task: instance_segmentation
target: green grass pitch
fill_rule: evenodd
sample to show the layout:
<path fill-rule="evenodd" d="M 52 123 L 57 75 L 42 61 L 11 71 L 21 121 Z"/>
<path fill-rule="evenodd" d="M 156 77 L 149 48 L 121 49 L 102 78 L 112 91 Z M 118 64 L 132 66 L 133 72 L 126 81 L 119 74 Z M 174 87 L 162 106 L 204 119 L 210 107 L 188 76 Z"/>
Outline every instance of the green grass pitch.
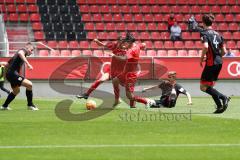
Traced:
<path fill-rule="evenodd" d="M 123 103 L 114 110 L 103 116 L 92 120 L 79 122 L 71 122 L 63 121 L 57 118 L 54 111 L 54 107 L 59 100 L 52 100 L 36 99 L 35 102 L 39 107 L 40 111 L 30 111 L 26 109 L 26 101 L 19 99 L 14 101 L 11 105 L 13 111 L 0 111 L 0 160 L 67 160 L 78 160 L 82 159 L 95 160 L 108 160 L 112 159 L 117 160 L 124 160 L 128 159 L 137 160 L 155 159 L 172 160 L 188 160 L 192 159 L 196 160 L 229 159 L 239 159 L 240 155 L 240 117 L 239 106 L 240 102 L 239 97 L 232 98 L 229 108 L 224 114 L 218 115 L 210 114 L 214 111 L 213 100 L 209 97 L 202 98 L 198 97 L 193 98 L 193 106 L 186 106 L 187 100 L 185 97 L 180 97 L 177 104 L 176 108 L 168 109 L 145 109 L 143 105 L 137 104 L 138 109 L 130 109 Z M 71 109 L 73 113 L 86 112 L 85 107 L 85 100 L 80 101 L 75 99 Z M 161 118 L 151 117 L 151 115 L 158 115 L 165 114 L 165 118 Z M 175 117 L 179 115 L 183 116 L 177 118 Z M 98 104 L 101 102 L 96 100 Z"/>

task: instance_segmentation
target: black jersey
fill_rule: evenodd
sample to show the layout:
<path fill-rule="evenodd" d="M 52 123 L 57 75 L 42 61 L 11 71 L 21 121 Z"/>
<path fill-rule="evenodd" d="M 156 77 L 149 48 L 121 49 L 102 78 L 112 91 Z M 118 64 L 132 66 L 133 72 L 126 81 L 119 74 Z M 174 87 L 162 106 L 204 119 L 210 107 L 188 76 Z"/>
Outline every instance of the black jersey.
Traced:
<path fill-rule="evenodd" d="M 203 43 L 207 42 L 209 46 L 208 49 L 206 56 L 207 58 L 206 64 L 207 66 L 211 66 L 215 65 L 222 64 L 222 60 L 221 49 L 223 46 L 224 41 L 222 36 L 217 32 L 211 29 L 207 29 L 200 32 L 201 39 Z"/>
<path fill-rule="evenodd" d="M 25 57 L 28 51 L 26 49 L 22 48 L 23 49 L 18 50 L 16 54 L 8 61 L 8 72 L 10 71 L 14 72 L 15 71 L 20 72 L 20 70 L 22 66 L 24 63 L 24 62 L 20 56 L 19 53 L 19 51 L 22 51 L 20 50 L 24 51 L 25 55 Z"/>
<path fill-rule="evenodd" d="M 186 94 L 187 91 L 179 84 L 178 83 L 174 84 L 172 84 L 167 81 L 163 81 L 163 82 L 159 84 L 159 87 L 162 91 L 162 96 L 166 97 L 170 96 L 173 88 L 175 89 L 177 96 L 178 98 L 179 94 Z"/>

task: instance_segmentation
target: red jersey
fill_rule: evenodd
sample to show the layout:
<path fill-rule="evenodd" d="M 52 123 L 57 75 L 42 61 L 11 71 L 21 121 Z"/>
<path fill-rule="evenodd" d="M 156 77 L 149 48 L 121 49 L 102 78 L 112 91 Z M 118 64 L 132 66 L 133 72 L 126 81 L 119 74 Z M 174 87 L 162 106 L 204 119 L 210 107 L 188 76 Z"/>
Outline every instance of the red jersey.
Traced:
<path fill-rule="evenodd" d="M 142 47 L 143 49 L 143 45 L 141 44 L 135 44 L 132 48 L 128 50 L 126 54 L 127 56 L 127 60 L 126 64 L 124 68 L 124 73 L 132 72 L 136 72 L 137 74 L 138 70 L 138 63 L 140 56 L 140 51 Z"/>
<path fill-rule="evenodd" d="M 120 74 L 122 72 L 126 62 L 125 60 L 122 60 L 115 57 L 112 57 L 111 64 L 111 77 L 113 78 Z M 126 53 L 126 51 L 122 49 L 118 48 L 117 47 L 117 42 L 113 43 L 115 42 L 108 42 L 106 45 L 108 49 L 109 49 L 113 52 L 112 53 L 118 56 L 124 56 Z"/>

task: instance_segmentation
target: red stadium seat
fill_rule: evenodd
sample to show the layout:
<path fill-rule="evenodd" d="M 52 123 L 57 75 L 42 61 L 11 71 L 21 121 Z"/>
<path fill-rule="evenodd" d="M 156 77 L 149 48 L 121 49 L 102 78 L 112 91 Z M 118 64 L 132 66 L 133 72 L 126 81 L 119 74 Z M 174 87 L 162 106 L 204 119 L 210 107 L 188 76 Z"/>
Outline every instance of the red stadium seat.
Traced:
<path fill-rule="evenodd" d="M 223 34 L 222 34 L 224 39 L 229 40 L 232 38 L 232 33 L 228 31 L 227 32 L 223 32 Z"/>
<path fill-rule="evenodd" d="M 181 41 L 176 41 L 175 43 L 174 41 L 174 46 L 175 48 L 180 49 L 184 48 L 184 43 Z"/>
<path fill-rule="evenodd" d="M 134 31 L 136 30 L 136 26 L 135 23 L 128 23 L 127 26 L 127 30 Z"/>
<path fill-rule="evenodd" d="M 105 29 L 105 24 L 103 23 L 96 23 L 95 26 L 95 30 L 100 31 L 104 31 Z"/>
<path fill-rule="evenodd" d="M 81 13 L 88 13 L 89 11 L 90 10 L 88 5 L 80 5 L 80 9 Z"/>
<path fill-rule="evenodd" d="M 115 25 L 117 24 L 113 23 L 106 23 L 106 30 L 109 31 L 114 31 L 115 29 Z"/>
<path fill-rule="evenodd" d="M 178 0 L 178 4 L 180 5 L 184 5 L 188 4 L 188 1 L 184 0 Z"/>
<path fill-rule="evenodd" d="M 228 30 L 229 29 L 231 31 L 239 31 L 239 27 L 237 23 L 230 23 L 229 26 Z"/>
<path fill-rule="evenodd" d="M 88 32 L 87 35 L 88 40 L 89 39 L 93 39 L 97 38 L 97 33 L 95 32 Z"/>
<path fill-rule="evenodd" d="M 175 50 L 168 50 L 168 56 L 170 57 L 174 57 L 178 56 L 177 51 Z"/>
<path fill-rule="evenodd" d="M 167 40 L 171 39 L 170 38 L 170 33 L 168 32 L 161 32 L 161 38 Z"/>
<path fill-rule="evenodd" d="M 217 14 L 215 17 L 215 21 L 218 22 L 223 22 L 225 19 L 223 15 L 224 14 Z"/>
<path fill-rule="evenodd" d="M 152 13 L 154 13 L 159 14 L 160 8 L 160 6 L 159 5 L 156 5 L 152 6 Z"/>
<path fill-rule="evenodd" d="M 0 12 L 1 10 L 4 14 L 6 11 L 6 5 L 2 4 L 0 4 Z"/>
<path fill-rule="evenodd" d="M 236 40 L 240 40 L 240 32 L 238 30 L 237 32 L 233 32 L 233 34 L 232 39 Z"/>
<path fill-rule="evenodd" d="M 201 9 L 200 8 L 199 6 L 192 6 L 191 9 L 191 13 L 199 13 Z"/>
<path fill-rule="evenodd" d="M 96 3 L 96 4 L 100 4 L 103 5 L 107 4 L 107 0 L 97 0 Z"/>
<path fill-rule="evenodd" d="M 114 40 L 116 40 L 118 37 L 118 33 L 116 32 L 109 32 L 108 35 L 107 39 Z"/>
<path fill-rule="evenodd" d="M 151 39 L 151 37 L 148 32 L 141 32 L 139 38 L 142 39 L 147 40 Z"/>
<path fill-rule="evenodd" d="M 95 5 L 97 2 L 97 0 L 91 0 L 86 2 L 91 5 Z"/>
<path fill-rule="evenodd" d="M 133 20 L 132 14 L 124 14 L 124 17 L 123 18 L 125 22 L 132 22 Z"/>
<path fill-rule="evenodd" d="M 151 34 L 151 38 L 154 40 L 158 40 L 161 36 L 159 32 L 152 32 Z"/>
<path fill-rule="evenodd" d="M 197 4 L 198 2 L 198 5 L 203 5 L 207 4 L 207 0 L 198 0 Z"/>
<path fill-rule="evenodd" d="M 146 23 L 138 23 L 137 26 L 137 30 L 142 31 L 148 30 L 147 29 Z"/>
<path fill-rule="evenodd" d="M 27 6 L 22 4 L 20 5 L 18 5 L 17 8 L 18 12 L 21 13 L 26 13 L 27 11 Z"/>
<path fill-rule="evenodd" d="M 210 13 L 211 11 L 211 10 L 210 6 L 206 5 L 202 6 L 202 10 L 201 8 L 202 13 Z"/>
<path fill-rule="evenodd" d="M 92 31 L 94 30 L 94 24 L 92 23 L 85 23 L 85 30 Z"/>
<path fill-rule="evenodd" d="M 141 12 L 147 14 L 150 12 L 151 12 L 151 8 L 150 5 L 143 5 L 141 8 Z"/>
<path fill-rule="evenodd" d="M 71 51 L 69 50 L 61 50 L 61 56 L 65 56 L 66 57 L 71 56 Z"/>
<path fill-rule="evenodd" d="M 226 14 L 225 17 L 225 21 L 228 22 L 233 22 L 234 21 L 234 17 L 233 14 Z"/>
<path fill-rule="evenodd" d="M 60 56 L 60 51 L 58 50 L 51 50 L 50 53 L 51 56 L 56 56 L 56 57 Z"/>
<path fill-rule="evenodd" d="M 235 49 L 236 48 L 236 44 L 235 41 L 227 41 L 227 48 Z"/>
<path fill-rule="evenodd" d="M 111 22 L 112 20 L 112 15 L 110 14 L 104 14 L 103 17 L 103 21 L 107 22 Z"/>
<path fill-rule="evenodd" d="M 192 41 L 185 41 L 185 48 L 190 49 L 195 48 L 194 42 Z"/>
<path fill-rule="evenodd" d="M 87 22 L 91 22 L 92 20 L 91 15 L 89 14 L 82 14 L 82 21 Z"/>
<path fill-rule="evenodd" d="M 86 4 L 87 3 L 86 0 L 77 0 L 77 4 Z"/>
<path fill-rule="evenodd" d="M 237 0 L 228 0 L 228 4 L 230 5 L 234 5 L 237 4 L 236 1 Z"/>
<path fill-rule="evenodd" d="M 104 56 L 104 52 L 101 50 L 94 50 L 93 53 L 93 55 L 97 57 L 101 57 Z"/>
<path fill-rule="evenodd" d="M 78 48 L 79 46 L 78 41 L 70 41 L 69 44 L 69 48 L 74 49 Z"/>
<path fill-rule="evenodd" d="M 113 4 L 117 4 L 117 0 L 108 0 L 108 4 L 115 5 Z"/>
<path fill-rule="evenodd" d="M 35 4 L 36 2 L 36 0 L 26 0 L 24 1 L 28 4 Z"/>
<path fill-rule="evenodd" d="M 119 31 L 125 31 L 125 23 L 119 23 L 115 24 L 116 26 L 116 30 Z"/>
<path fill-rule="evenodd" d="M 192 32 L 192 36 L 191 36 L 193 40 L 197 40 L 200 39 L 200 33 L 198 32 Z"/>
<path fill-rule="evenodd" d="M 58 48 L 61 49 L 67 49 L 68 47 L 68 42 L 66 41 L 59 41 L 58 44 Z"/>
<path fill-rule="evenodd" d="M 32 27 L 33 31 L 36 31 L 44 29 L 43 28 L 42 23 L 36 22 L 34 23 L 32 23 Z"/>
<path fill-rule="evenodd" d="M 198 57 L 199 55 L 197 50 L 189 50 L 188 52 L 188 56 L 193 57 Z"/>
<path fill-rule="evenodd" d="M 168 55 L 166 50 L 158 50 L 157 52 L 157 56 L 162 57 L 167 57 Z"/>
<path fill-rule="evenodd" d="M 218 30 L 221 31 L 227 31 L 228 30 L 228 26 L 227 23 L 220 23 L 218 26 Z"/>
<path fill-rule="evenodd" d="M 81 51 L 79 50 L 72 50 L 72 56 L 77 57 L 75 56 L 80 56 L 81 55 Z"/>
<path fill-rule="evenodd" d="M 21 22 L 28 22 L 29 18 L 29 14 L 25 13 L 21 13 L 23 14 L 20 14 L 19 19 Z"/>
<path fill-rule="evenodd" d="M 216 5 L 217 3 L 217 1 L 215 0 L 208 0 L 208 3 L 206 4 L 211 5 Z"/>
<path fill-rule="evenodd" d="M 191 33 L 189 32 L 182 32 L 182 39 L 187 40 L 191 39 Z"/>
<path fill-rule="evenodd" d="M 152 57 L 153 57 L 157 56 L 157 52 L 154 50 L 147 50 L 147 56 Z"/>
<path fill-rule="evenodd" d="M 154 20 L 154 18 L 152 14 L 145 14 L 144 17 L 144 21 L 147 22 L 153 22 Z"/>
<path fill-rule="evenodd" d="M 18 4 L 24 4 L 25 2 L 25 0 L 16 0 L 14 1 Z"/>
<path fill-rule="evenodd" d="M 18 14 L 14 13 L 10 13 L 12 14 L 9 14 L 9 21 L 12 22 L 18 22 Z"/>
<path fill-rule="evenodd" d="M 182 22 L 185 21 L 184 18 L 183 14 L 176 14 L 175 17 L 178 22 Z"/>
<path fill-rule="evenodd" d="M 216 5 L 214 6 L 212 6 L 211 12 L 214 13 L 221 13 L 221 9 L 220 6 Z"/>
<path fill-rule="evenodd" d="M 173 42 L 171 41 L 165 41 L 164 43 L 164 47 L 167 49 L 169 49 L 173 48 Z"/>
<path fill-rule="evenodd" d="M 91 45 L 91 49 L 97 49 L 101 47 L 96 43 L 97 42 L 92 41 L 91 40 L 90 47 Z"/>
<path fill-rule="evenodd" d="M 89 42 L 87 41 L 81 41 L 79 47 L 79 48 L 84 49 L 88 49 L 89 47 Z"/>
<path fill-rule="evenodd" d="M 30 15 L 30 18 L 31 22 L 39 22 L 40 20 L 41 19 L 39 14 L 35 13 L 34 13 Z"/>
<path fill-rule="evenodd" d="M 82 53 L 82 55 L 87 56 L 92 56 L 92 51 L 90 50 L 83 50 Z"/>
<path fill-rule="evenodd" d="M 140 13 L 141 11 L 140 7 L 138 6 L 140 5 L 133 5 L 132 8 L 132 13 Z"/>
<path fill-rule="evenodd" d="M 170 6 L 166 5 L 162 5 L 160 10 L 161 10 L 162 13 L 171 13 L 171 9 Z"/>
<path fill-rule="evenodd" d="M 102 40 L 106 40 L 108 37 L 108 33 L 104 32 L 98 32 L 98 39 Z"/>
<path fill-rule="evenodd" d="M 141 5 L 145 5 L 148 4 L 148 0 L 139 0 L 139 4 Z"/>
<path fill-rule="evenodd" d="M 101 22 L 102 21 L 102 17 L 101 14 L 93 14 L 93 19 L 91 19 L 95 22 Z"/>
<path fill-rule="evenodd" d="M 186 23 L 180 23 L 177 25 L 179 25 L 182 31 L 184 31 L 188 30 L 188 27 Z"/>
<path fill-rule="evenodd" d="M 113 5 L 111 9 L 112 14 L 113 13 L 118 13 L 116 14 L 120 13 L 120 7 L 117 5 Z"/>
<path fill-rule="evenodd" d="M 110 13 L 111 12 L 109 6 L 107 5 L 103 5 L 101 6 L 100 7 L 100 13 Z"/>
<path fill-rule="evenodd" d="M 195 42 L 195 46 L 197 49 L 201 49 L 203 46 L 202 42 L 201 41 L 197 41 Z"/>
<path fill-rule="evenodd" d="M 47 44 L 49 47 L 54 48 L 58 48 L 58 43 L 55 41 L 48 41 Z"/>
<path fill-rule="evenodd" d="M 49 54 L 48 50 L 39 50 L 38 55 L 42 57 L 49 56 Z"/>
<path fill-rule="evenodd" d="M 240 41 L 238 41 L 237 44 L 236 49 L 239 49 L 240 47 Z"/>
<path fill-rule="evenodd" d="M 157 30 L 161 31 L 165 31 L 169 29 L 168 28 L 166 24 L 164 23 L 158 23 L 157 28 Z"/>
<path fill-rule="evenodd" d="M 222 6 L 221 8 L 221 12 L 227 14 L 225 13 L 230 13 L 230 7 L 228 6 Z"/>
<path fill-rule="evenodd" d="M 161 14 L 154 14 L 154 21 L 158 22 L 162 22 L 163 20 L 163 15 Z"/>
<path fill-rule="evenodd" d="M 239 5 L 236 5 L 231 7 L 231 12 L 234 13 L 240 13 L 240 9 Z"/>
<path fill-rule="evenodd" d="M 114 22 L 121 22 L 122 21 L 122 17 L 121 14 L 114 14 L 113 19 Z"/>
<path fill-rule="evenodd" d="M 235 16 L 235 20 L 236 22 L 240 22 L 240 14 L 236 14 Z"/>
<path fill-rule="evenodd" d="M 190 6 L 186 5 L 185 5 L 181 7 L 181 12 L 185 14 L 189 13 L 191 9 L 190 10 Z"/>
<path fill-rule="evenodd" d="M 142 22 L 143 20 L 143 15 L 141 14 L 135 14 L 134 17 L 134 21 L 137 22 Z"/>
<path fill-rule="evenodd" d="M 178 56 L 183 57 L 189 56 L 188 55 L 188 54 L 186 50 L 178 50 Z"/>
<path fill-rule="evenodd" d="M 164 47 L 163 42 L 161 41 L 155 41 L 154 44 L 155 48 L 158 49 L 163 49 Z"/>
<path fill-rule="evenodd" d="M 144 50 L 140 50 L 140 57 L 146 56 L 146 51 Z"/>
<path fill-rule="evenodd" d="M 146 47 L 146 49 L 152 49 L 153 48 L 153 44 L 152 41 L 145 41 Z"/>
<path fill-rule="evenodd" d="M 128 0 L 128 4 L 133 5 L 135 5 L 139 3 L 135 0 Z"/>
<path fill-rule="evenodd" d="M 89 12 L 94 13 L 99 13 L 99 6 L 97 5 L 91 5 L 89 9 Z"/>
<path fill-rule="evenodd" d="M 38 12 L 38 8 L 35 4 L 32 4 L 28 5 L 28 10 L 30 13 L 34 13 Z"/>
<path fill-rule="evenodd" d="M 10 13 L 16 13 L 17 9 L 16 10 L 16 5 L 12 4 L 8 5 L 7 6 L 7 12 Z"/>
<path fill-rule="evenodd" d="M 228 0 L 219 0 L 218 3 L 220 5 L 226 5 Z"/>
<path fill-rule="evenodd" d="M 156 23 L 148 23 L 148 29 L 149 31 L 153 31 L 157 30 L 157 28 Z"/>
<path fill-rule="evenodd" d="M 181 10 L 180 6 L 176 5 L 172 6 L 171 5 L 171 9 L 172 13 L 176 13 L 176 14 L 181 12 Z M 178 19 L 177 18 L 177 20 L 178 20 Z"/>
<path fill-rule="evenodd" d="M 119 7 L 121 7 L 121 12 L 124 13 L 131 13 L 131 9 L 129 5 L 124 5 Z"/>

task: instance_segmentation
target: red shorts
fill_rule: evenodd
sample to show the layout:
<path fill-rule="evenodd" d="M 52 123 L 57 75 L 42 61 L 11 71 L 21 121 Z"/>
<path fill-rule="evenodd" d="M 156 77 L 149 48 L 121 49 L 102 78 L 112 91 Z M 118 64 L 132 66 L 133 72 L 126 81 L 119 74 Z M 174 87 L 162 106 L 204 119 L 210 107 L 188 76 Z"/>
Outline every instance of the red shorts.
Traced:
<path fill-rule="evenodd" d="M 126 91 L 134 92 L 135 82 L 136 84 L 137 78 L 137 73 L 135 72 L 129 72 L 126 74 L 127 73 L 122 73 L 116 77 L 119 79 L 121 85 L 124 86 L 125 86 Z"/>
<path fill-rule="evenodd" d="M 215 85 L 215 82 L 213 81 L 206 81 L 202 80 L 201 79 L 200 84 L 204 85 L 213 86 Z"/>

